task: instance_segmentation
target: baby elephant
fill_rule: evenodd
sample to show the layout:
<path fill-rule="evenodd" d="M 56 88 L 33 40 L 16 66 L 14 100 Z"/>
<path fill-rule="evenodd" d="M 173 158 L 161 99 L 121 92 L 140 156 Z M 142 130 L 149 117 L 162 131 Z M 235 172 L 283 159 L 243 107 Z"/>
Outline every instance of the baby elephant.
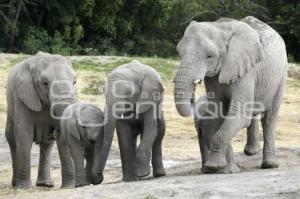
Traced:
<path fill-rule="evenodd" d="M 103 126 L 102 124 L 104 120 L 103 113 L 99 108 L 93 105 L 89 104 L 80 103 L 76 103 L 67 107 L 64 112 L 62 117 L 61 124 L 61 132 L 62 138 L 68 146 L 72 157 L 75 168 L 75 176 L 76 182 L 75 187 L 85 186 L 91 184 L 99 184 L 102 182 L 103 178 L 102 172 L 97 171 L 93 163 L 99 161 L 99 152 L 101 148 L 103 132 Z M 86 164 L 84 167 L 84 159 L 86 159 Z"/>

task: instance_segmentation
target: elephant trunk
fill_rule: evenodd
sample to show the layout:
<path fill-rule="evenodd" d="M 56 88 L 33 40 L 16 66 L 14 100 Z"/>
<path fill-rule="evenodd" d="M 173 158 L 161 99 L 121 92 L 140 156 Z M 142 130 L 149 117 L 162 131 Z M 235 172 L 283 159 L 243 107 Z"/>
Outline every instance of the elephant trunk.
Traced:
<path fill-rule="evenodd" d="M 69 85 L 68 83 L 60 82 L 52 85 L 52 89 L 51 87 L 50 92 L 49 98 L 51 103 L 52 112 L 50 113 L 52 114 L 56 117 L 61 117 L 64 111 L 67 106 L 76 102 L 74 89 L 73 86 Z"/>
<path fill-rule="evenodd" d="M 99 164 L 94 164 L 92 168 L 92 182 L 95 186 L 95 184 L 100 184 L 103 180 L 103 172 L 99 170 L 98 171 Z M 99 140 L 99 142 L 95 142 L 94 146 L 93 157 L 93 162 L 95 163 L 99 163 L 101 160 L 101 155 L 100 157 L 99 152 L 101 152 L 102 148 L 102 140 Z"/>
<path fill-rule="evenodd" d="M 206 72 L 206 68 L 204 67 L 199 67 L 197 63 L 198 62 L 193 59 L 189 58 L 184 58 L 186 59 L 182 59 L 180 67 L 175 77 L 174 82 L 175 84 L 174 95 L 176 106 L 176 108 L 178 112 L 181 116 L 186 117 L 192 116 L 194 111 L 195 89 L 196 83 L 201 82 L 204 78 Z"/>
<path fill-rule="evenodd" d="M 108 157 L 112 142 L 115 128 L 116 128 L 116 120 L 113 115 L 113 111 L 112 106 L 106 106 L 106 108 L 105 112 L 107 116 L 107 120 L 104 126 L 104 133 L 103 135 L 101 144 L 97 147 L 95 147 L 95 152 L 96 154 L 100 152 L 100 154 L 97 158 L 93 159 L 95 160 L 93 168 L 93 174 L 94 178 L 98 179 L 98 182 L 94 182 L 97 184 L 102 183 L 100 182 L 100 177 L 103 173 L 104 168 Z"/>

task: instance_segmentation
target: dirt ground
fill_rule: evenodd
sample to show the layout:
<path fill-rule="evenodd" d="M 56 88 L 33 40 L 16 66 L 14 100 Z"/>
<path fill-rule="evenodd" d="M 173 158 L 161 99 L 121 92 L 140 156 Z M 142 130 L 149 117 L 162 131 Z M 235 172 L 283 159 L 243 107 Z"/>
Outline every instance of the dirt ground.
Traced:
<path fill-rule="evenodd" d="M 222 175 L 217 174 L 211 175 L 200 174 L 200 155 L 197 137 L 194 125 L 193 118 L 182 118 L 176 112 L 173 99 L 173 85 L 171 80 L 164 82 L 165 92 L 164 108 L 167 126 L 163 146 L 164 164 L 167 170 L 167 177 L 156 179 L 148 178 L 140 182 L 126 183 L 121 182 L 121 166 L 117 142 L 115 137 L 105 173 L 105 178 L 103 184 L 96 186 L 90 186 L 72 190 L 60 190 L 60 165 L 56 148 L 53 153 L 52 176 L 56 186 L 52 189 L 33 188 L 29 190 L 11 190 L 10 182 L 12 173 L 9 149 L 3 131 L 0 130 L 0 198 L 125 198 L 145 198 L 149 199 L 160 198 L 205 198 L 209 199 L 230 198 L 300 198 L 300 102 L 299 87 L 295 86 L 296 79 L 289 79 L 288 84 L 278 120 L 277 137 L 276 142 L 280 165 L 280 169 L 264 170 L 258 169 L 261 162 L 261 153 L 252 157 L 247 157 L 241 153 L 237 153 L 237 159 L 242 169 L 242 173 Z M 0 129 L 4 128 L 6 107 L 5 94 L 6 77 L 9 70 L 8 66 L 12 59 L 16 59 L 19 55 L 0 54 Z M 97 75 L 104 76 L 99 73 L 78 71 L 78 95 L 81 100 L 96 103 L 103 108 L 103 96 L 95 96 L 82 94 L 83 85 L 88 83 L 89 77 Z M 34 186 L 36 180 L 39 151 L 38 146 L 33 145 L 32 154 L 32 181 Z M 235 152 L 241 152 L 246 141 L 245 129 L 235 137 L 233 144 Z M 88 59 L 109 61 L 107 57 L 80 57 L 69 57 L 73 60 Z M 198 95 L 203 94 L 203 88 L 199 88 Z"/>

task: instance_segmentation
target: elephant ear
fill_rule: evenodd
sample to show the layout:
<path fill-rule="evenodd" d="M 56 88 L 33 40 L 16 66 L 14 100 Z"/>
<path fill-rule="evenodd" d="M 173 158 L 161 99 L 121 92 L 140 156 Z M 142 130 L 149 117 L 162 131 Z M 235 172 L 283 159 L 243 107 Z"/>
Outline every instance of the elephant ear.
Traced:
<path fill-rule="evenodd" d="M 220 84 L 221 83 L 227 84 L 235 82 L 241 78 L 261 61 L 263 56 L 258 33 L 248 25 L 242 22 L 237 22 L 240 23 L 231 29 L 229 35 L 229 39 L 225 39 L 225 43 L 227 50 L 227 54 L 224 59 L 220 72 L 218 80 Z M 237 24 L 235 22 L 229 24 Z"/>
<path fill-rule="evenodd" d="M 66 127 L 68 134 L 72 136 L 78 140 L 82 139 L 80 137 L 80 132 L 77 125 L 78 125 L 78 124 L 75 117 L 72 117 L 72 118 L 68 120 Z"/>
<path fill-rule="evenodd" d="M 74 111 L 77 111 L 74 109 L 74 105 L 71 105 L 65 109 L 63 113 L 62 119 L 60 121 L 60 126 L 61 134 L 64 140 L 68 140 L 70 135 L 71 136 L 72 136 L 78 140 L 80 140 L 80 136 L 78 127 L 76 126 L 78 125 L 77 122 L 76 115 Z"/>
<path fill-rule="evenodd" d="M 32 68 L 31 63 L 32 65 L 31 60 L 27 60 L 22 63 L 18 66 L 18 68 L 16 76 L 16 91 L 19 99 L 30 109 L 37 112 L 42 110 L 42 105 L 39 97 L 38 94 L 35 89 L 34 84 L 33 78 L 31 70 Z"/>
<path fill-rule="evenodd" d="M 148 74 L 148 75 L 146 74 L 143 79 L 141 85 L 141 89 L 140 93 L 139 102 L 151 102 L 159 100 L 162 96 L 162 94 L 164 91 L 163 85 L 162 84 L 160 80 L 156 78 L 152 75 Z"/>

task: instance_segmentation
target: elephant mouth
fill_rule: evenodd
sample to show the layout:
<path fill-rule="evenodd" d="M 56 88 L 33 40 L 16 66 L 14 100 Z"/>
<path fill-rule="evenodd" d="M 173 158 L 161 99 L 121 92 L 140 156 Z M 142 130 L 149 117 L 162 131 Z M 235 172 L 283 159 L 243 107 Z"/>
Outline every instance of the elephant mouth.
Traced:
<path fill-rule="evenodd" d="M 201 85 L 202 81 L 203 80 L 198 79 L 193 82 L 196 87 L 197 84 Z"/>

